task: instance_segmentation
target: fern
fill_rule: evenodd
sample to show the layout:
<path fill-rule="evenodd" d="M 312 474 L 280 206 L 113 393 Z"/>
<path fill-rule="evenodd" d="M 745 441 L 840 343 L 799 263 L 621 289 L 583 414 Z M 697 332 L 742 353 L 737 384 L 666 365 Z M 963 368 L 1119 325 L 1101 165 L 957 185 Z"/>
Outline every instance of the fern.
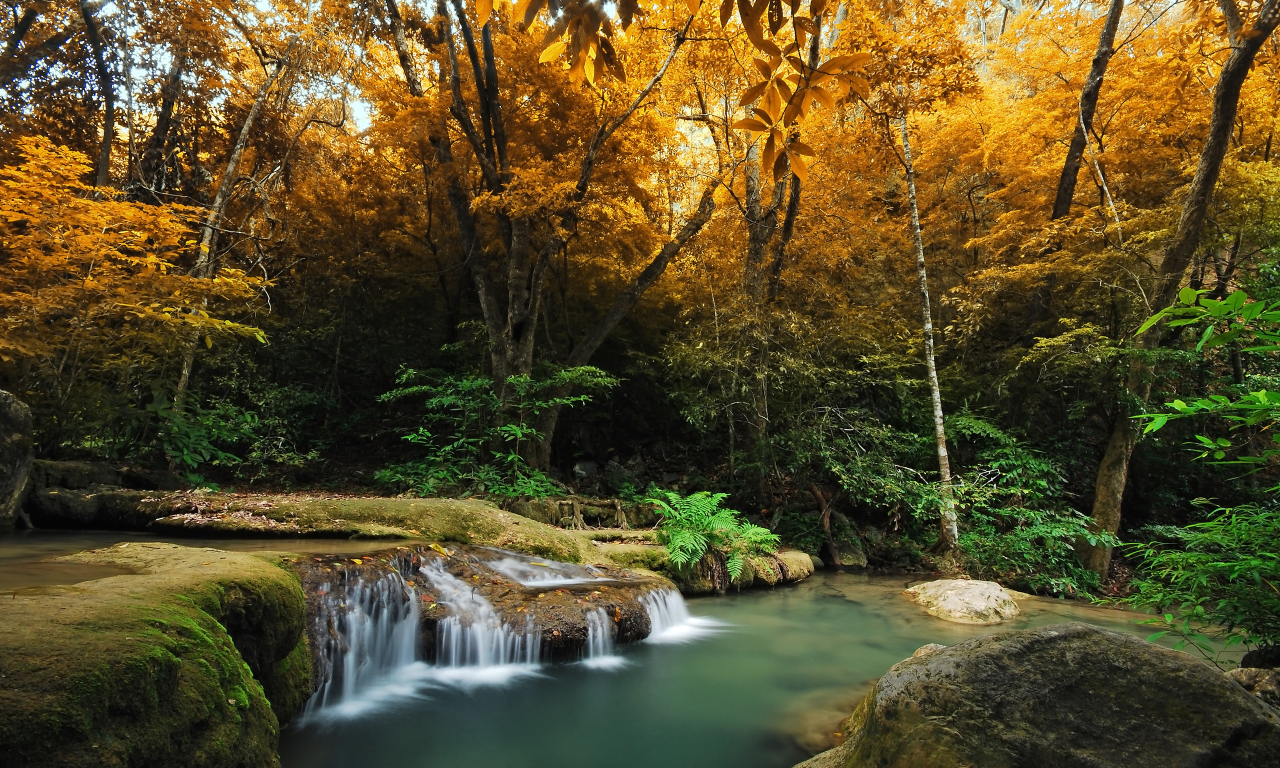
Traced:
<path fill-rule="evenodd" d="M 710 548 L 714 548 L 725 556 L 727 572 L 732 580 L 737 580 L 744 570 L 747 556 L 764 554 L 776 551 L 780 538 L 766 529 L 743 521 L 734 510 L 720 508 L 727 494 L 700 492 L 685 496 L 669 491 L 658 491 L 647 502 L 655 504 L 663 520 L 658 532 L 659 540 L 667 547 L 671 563 L 678 568 L 687 568 L 701 560 Z"/>

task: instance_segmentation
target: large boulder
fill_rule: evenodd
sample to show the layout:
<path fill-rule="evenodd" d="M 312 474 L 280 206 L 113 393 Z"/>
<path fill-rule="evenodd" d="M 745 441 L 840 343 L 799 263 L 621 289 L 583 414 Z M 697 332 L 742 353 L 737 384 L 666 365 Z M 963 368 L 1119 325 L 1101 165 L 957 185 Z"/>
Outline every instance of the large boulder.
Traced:
<path fill-rule="evenodd" d="M 22 590 L 5 596 L 0 611 L 0 764 L 8 768 L 43 766 L 185 766 L 189 768 L 266 768 L 277 765 L 278 729 L 312 693 L 312 669 L 305 635 L 306 603 L 300 584 L 279 555 L 238 553 L 154 543 L 133 543 L 64 558 L 75 562 L 123 566 L 137 573 L 70 585 Z"/>
<path fill-rule="evenodd" d="M 1022 614 L 1011 593 L 1000 585 L 992 582 L 969 580 L 937 580 L 912 587 L 906 590 L 907 595 L 922 606 L 932 616 L 956 623 L 982 625 L 996 624 Z"/>
<path fill-rule="evenodd" d="M 1280 719 L 1277 712 L 1212 666 L 1192 657 L 1128 635 L 1072 622 L 1024 631 L 984 636 L 907 659 L 888 670 L 846 723 L 844 744 L 800 765 L 806 768 L 1020 768 L 1187 768 L 1203 766 L 1274 768 L 1280 765 Z"/>
<path fill-rule="evenodd" d="M 19 506 L 33 461 L 33 422 L 31 412 L 27 405 L 8 392 L 0 390 L 0 531 L 11 530 L 20 511 Z"/>

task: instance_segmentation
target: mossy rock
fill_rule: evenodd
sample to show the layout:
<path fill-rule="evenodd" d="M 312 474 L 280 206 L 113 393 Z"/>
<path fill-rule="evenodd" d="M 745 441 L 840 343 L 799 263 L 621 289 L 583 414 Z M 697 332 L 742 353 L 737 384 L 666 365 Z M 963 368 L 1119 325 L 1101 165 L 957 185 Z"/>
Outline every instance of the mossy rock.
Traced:
<path fill-rule="evenodd" d="M 498 547 L 574 563 L 589 562 L 596 556 L 589 542 L 570 533 L 503 510 L 487 502 L 475 500 L 395 498 L 341 498 L 301 495 L 254 495 L 48 489 L 28 503 L 37 526 L 56 528 L 98 528 L 151 531 L 168 535 L 318 537 L 388 539 L 421 539 Z"/>
<path fill-rule="evenodd" d="M 154 543 L 133 543 L 64 558 L 75 562 L 120 565 L 138 573 L 71 585 L 21 590 L 6 598 L 0 616 L 0 763 L 9 768 L 32 766 L 181 766 L 188 768 L 277 766 L 278 727 L 311 695 L 310 657 L 304 640 L 305 600 L 297 579 L 278 554 L 249 554 Z"/>
<path fill-rule="evenodd" d="M 782 549 L 769 555 L 748 557 L 737 579 L 728 575 L 726 559 L 720 553 L 708 551 L 699 562 L 685 568 L 668 567 L 669 575 L 678 585 L 682 593 L 689 595 L 722 593 L 731 588 L 738 589 L 773 586 L 798 582 L 813 574 L 813 563 L 809 555 L 799 550 L 791 549 Z"/>
<path fill-rule="evenodd" d="M 882 676 L 843 727 L 847 742 L 795 768 L 1013 768 L 1020 766 L 1112 768 L 1190 768 L 1200 766 L 1280 768 L 1280 718 L 1274 710 L 1212 666 L 1196 658 L 1123 634 L 1077 622 L 974 638 L 948 648 L 926 646 Z"/>
<path fill-rule="evenodd" d="M 607 542 L 599 544 L 598 548 L 601 554 L 621 566 L 628 568 L 639 568 L 658 573 L 664 573 L 668 571 L 669 557 L 666 547 L 654 544 L 621 543 Z"/>

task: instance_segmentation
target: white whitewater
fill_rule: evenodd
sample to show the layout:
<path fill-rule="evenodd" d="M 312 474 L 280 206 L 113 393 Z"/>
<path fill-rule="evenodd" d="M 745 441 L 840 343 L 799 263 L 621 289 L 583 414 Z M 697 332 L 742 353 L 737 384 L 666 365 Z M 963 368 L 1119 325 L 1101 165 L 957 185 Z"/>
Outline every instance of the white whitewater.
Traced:
<path fill-rule="evenodd" d="M 427 583 L 416 584 L 395 570 L 373 581 L 358 580 L 344 590 L 324 584 L 313 637 L 318 638 L 320 687 L 305 706 L 301 721 L 320 723 L 357 717 L 399 702 L 423 699 L 435 687 L 502 686 L 520 678 L 539 675 L 542 636 L 530 616 L 520 628 L 506 623 L 476 588 L 448 572 L 438 559 L 418 569 Z M 687 643 L 719 631 L 723 624 L 713 619 L 691 616 L 681 595 L 672 589 L 648 592 L 641 600 L 651 622 L 650 643 Z M 629 662 L 616 653 L 616 625 L 607 611 L 598 608 L 587 613 L 587 637 L 581 664 L 595 670 L 619 669 Z M 448 608 L 450 614 L 437 622 L 434 664 L 421 662 L 417 647 L 421 604 L 426 597 Z M 577 565 L 575 571 L 553 571 L 547 575 L 558 581 L 595 578 L 591 572 Z M 523 569 L 542 567 L 512 557 L 511 569 L 526 576 L 538 574 Z"/>
<path fill-rule="evenodd" d="M 319 635 L 324 638 L 320 652 L 323 681 L 304 709 L 303 716 L 355 714 L 365 710 L 374 701 L 382 699 L 400 685 L 394 678 L 401 670 L 415 663 L 419 609 L 415 590 L 395 571 L 376 581 L 359 580 L 345 591 L 345 597 L 331 596 L 327 584 L 320 614 L 315 618 L 323 630 Z"/>
<path fill-rule="evenodd" d="M 527 587 L 554 587 L 595 582 L 608 582 L 614 580 L 600 575 L 597 569 L 589 565 L 583 566 L 522 556 L 512 553 L 504 553 L 502 557 L 485 562 L 486 566 L 510 578 Z"/>
<path fill-rule="evenodd" d="M 540 635 L 533 626 L 531 617 L 520 631 L 503 622 L 492 606 L 475 588 L 447 572 L 438 559 L 421 570 L 438 594 L 437 602 L 450 607 L 452 614 L 437 623 L 436 668 L 484 668 L 537 665 L 540 654 Z"/>
<path fill-rule="evenodd" d="M 586 614 L 588 633 L 587 642 L 583 652 L 583 664 L 593 669 L 615 669 L 627 665 L 626 660 L 615 654 L 615 625 L 605 610 L 598 608 Z"/>
<path fill-rule="evenodd" d="M 683 644 L 714 634 L 722 630 L 726 625 L 719 621 L 706 617 L 692 616 L 689 612 L 686 603 L 680 593 L 674 590 L 666 589 L 652 591 L 642 596 L 641 600 L 650 620 L 651 631 L 645 642 L 656 644 Z"/>

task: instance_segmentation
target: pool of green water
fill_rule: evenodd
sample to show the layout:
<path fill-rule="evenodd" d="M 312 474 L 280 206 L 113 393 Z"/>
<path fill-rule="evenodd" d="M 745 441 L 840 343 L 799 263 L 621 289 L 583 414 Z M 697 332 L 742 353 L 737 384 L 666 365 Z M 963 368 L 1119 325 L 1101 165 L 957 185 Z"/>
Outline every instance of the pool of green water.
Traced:
<path fill-rule="evenodd" d="M 907 579 L 821 572 L 799 585 L 689 601 L 691 613 L 720 621 L 716 630 L 684 645 L 637 644 L 617 650 L 627 663 L 613 670 L 574 664 L 550 665 L 488 685 L 417 684 L 411 694 L 393 697 L 353 718 L 290 725 L 282 735 L 281 751 L 284 768 L 349 768 L 355 765 L 450 768 L 786 768 L 831 745 L 833 732 L 879 675 L 926 643 L 953 644 L 977 635 L 1068 621 L 1081 621 L 1147 636 L 1137 614 L 1039 598 L 1022 601 L 1023 617 L 997 627 L 966 627 L 932 618 L 902 595 Z"/>

